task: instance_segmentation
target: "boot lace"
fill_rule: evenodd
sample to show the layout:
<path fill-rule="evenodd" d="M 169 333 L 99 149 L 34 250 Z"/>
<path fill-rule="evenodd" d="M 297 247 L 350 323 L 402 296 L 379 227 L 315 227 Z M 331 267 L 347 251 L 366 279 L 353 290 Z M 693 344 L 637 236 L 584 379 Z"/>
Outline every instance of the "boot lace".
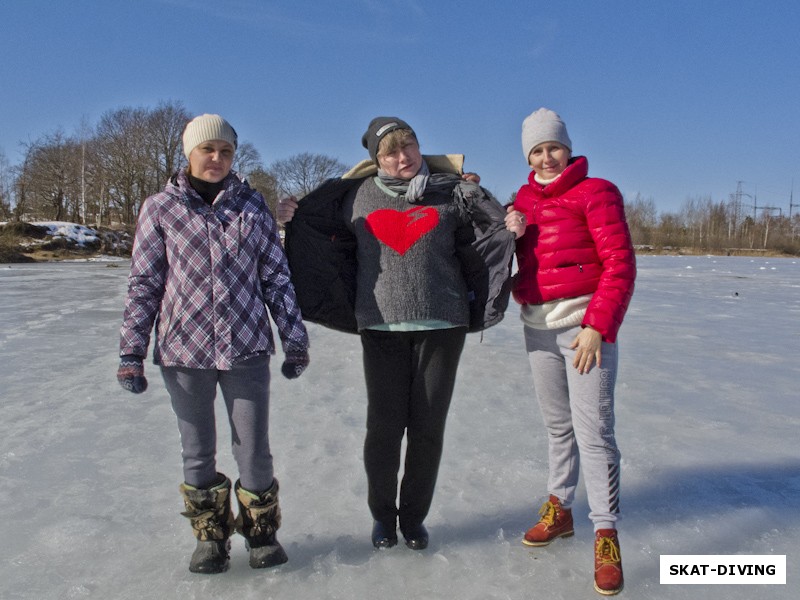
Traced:
<path fill-rule="evenodd" d="M 557 509 L 556 505 L 549 501 L 546 501 L 542 506 L 539 511 L 540 521 L 549 527 L 554 525 L 557 513 Z"/>
<path fill-rule="evenodd" d="M 275 534 L 281 523 L 281 513 L 275 497 L 266 498 L 263 502 L 252 503 L 243 510 L 240 514 L 237 529 L 248 538 L 269 538 Z"/>
<path fill-rule="evenodd" d="M 601 564 L 619 564 L 621 560 L 620 555 L 619 547 L 614 539 L 610 537 L 601 537 L 596 544 L 596 559 Z"/>
<path fill-rule="evenodd" d="M 200 540 L 214 540 L 224 538 L 224 531 L 219 521 L 218 516 L 213 509 L 202 512 L 190 517 L 194 529 L 198 532 Z"/>
<path fill-rule="evenodd" d="M 276 527 L 274 511 L 270 510 L 257 515 L 253 522 L 253 527 L 252 534 L 254 537 L 269 536 L 275 535 Z"/>

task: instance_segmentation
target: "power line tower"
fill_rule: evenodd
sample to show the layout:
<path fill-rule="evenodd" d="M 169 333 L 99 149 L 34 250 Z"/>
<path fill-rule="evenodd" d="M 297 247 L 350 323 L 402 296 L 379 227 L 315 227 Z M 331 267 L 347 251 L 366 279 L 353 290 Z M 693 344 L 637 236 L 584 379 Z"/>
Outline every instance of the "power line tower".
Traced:
<path fill-rule="evenodd" d="M 735 199 L 737 206 L 744 207 L 748 207 L 753 209 L 753 221 L 756 221 L 757 203 L 755 196 L 743 192 L 742 187 L 743 181 L 737 181 L 737 188 L 735 194 Z M 742 203 L 742 197 L 747 197 L 753 201 L 753 204 L 746 204 Z"/>
<path fill-rule="evenodd" d="M 793 207 L 798 206 L 799 205 L 793 204 L 793 178 L 792 181 L 792 186 L 790 192 L 789 209 L 788 218 L 791 235 L 791 239 L 793 243 L 799 227 L 792 222 L 792 217 Z"/>

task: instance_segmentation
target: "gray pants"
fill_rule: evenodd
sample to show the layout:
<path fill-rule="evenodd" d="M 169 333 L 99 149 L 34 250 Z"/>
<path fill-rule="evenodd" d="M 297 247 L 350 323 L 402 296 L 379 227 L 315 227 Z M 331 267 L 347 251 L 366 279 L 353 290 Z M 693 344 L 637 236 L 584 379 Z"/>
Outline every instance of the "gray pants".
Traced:
<path fill-rule="evenodd" d="M 238 467 L 242 487 L 256 493 L 267 490 L 273 482 L 273 464 L 268 434 L 269 398 L 269 355 L 264 354 L 242 361 L 228 371 L 212 369 L 194 369 L 179 367 L 162 367 L 161 372 L 171 399 L 173 409 L 177 417 L 182 449 L 184 479 L 187 484 L 199 488 L 207 488 L 217 482 L 216 452 L 217 436 L 214 405 L 218 385 L 222 393 L 230 423 L 233 455 Z"/>
<path fill-rule="evenodd" d="M 617 344 L 602 343 L 602 369 L 595 364 L 589 372 L 582 375 L 571 365 L 576 351 L 568 348 L 580 331 L 580 327 L 550 330 L 538 330 L 525 326 L 524 331 L 526 346 L 533 374 L 535 392 L 548 434 L 549 467 L 548 492 L 562 500 L 565 507 L 569 507 L 574 498 L 579 476 L 579 469 L 582 469 L 587 491 L 591 519 L 595 529 L 614 528 L 619 510 L 620 474 L 620 454 L 615 441 L 614 392 L 618 361 Z"/>

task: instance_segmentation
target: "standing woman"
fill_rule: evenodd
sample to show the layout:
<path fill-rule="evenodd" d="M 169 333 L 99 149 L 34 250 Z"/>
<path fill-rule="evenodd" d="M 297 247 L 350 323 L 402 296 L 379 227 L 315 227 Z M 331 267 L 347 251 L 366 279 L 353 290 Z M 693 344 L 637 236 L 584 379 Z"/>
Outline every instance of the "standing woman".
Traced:
<path fill-rule="evenodd" d="M 523 153 L 532 170 L 527 184 L 521 187 L 506 217 L 506 227 L 518 236 L 516 251 L 519 269 L 513 293 L 521 308 L 526 348 L 532 369 L 534 387 L 548 435 L 549 475 L 549 498 L 540 509 L 541 520 L 524 535 L 523 544 L 542 547 L 557 538 L 574 535 L 571 508 L 579 476 L 579 461 L 583 472 L 595 535 L 595 588 L 601 595 L 616 595 L 624 586 L 616 522 L 619 514 L 620 456 L 614 433 L 614 390 L 618 362 L 617 334 L 631 298 L 636 274 L 635 257 L 619 190 L 609 181 L 588 177 L 588 160 L 582 156 L 572 157 L 572 144 L 562 119 L 552 111 L 542 107 L 524 119 L 522 130 Z"/>
<path fill-rule="evenodd" d="M 287 229 L 287 247 L 295 268 L 293 274 L 300 298 L 317 297 L 325 306 L 321 313 L 350 316 L 362 342 L 367 398 L 367 429 L 363 452 L 368 484 L 368 505 L 374 520 L 371 539 L 375 549 L 396 546 L 398 522 L 408 548 L 426 549 L 429 539 L 424 521 L 431 505 L 443 448 L 445 424 L 471 314 L 468 272 L 482 272 L 471 244 L 476 238 L 470 214 L 495 207 L 499 246 L 512 250 L 514 238 L 504 228 L 502 207 L 481 188 L 454 172 L 436 172 L 421 153 L 416 133 L 405 121 L 395 117 L 377 117 L 371 121 L 361 140 L 373 163 L 368 176 L 331 180 L 301 200 L 282 198 L 277 211 L 279 222 L 292 222 Z M 404 436 L 407 442 L 398 504 L 398 480 Z M 317 247 L 314 240 L 330 240 L 330 246 Z M 300 257 L 291 248 L 310 247 Z M 352 265 L 352 272 L 340 271 L 342 263 Z M 330 284 L 324 275 L 333 269 L 334 276 Z M 458 198 L 469 198 L 470 211 Z M 491 223 L 494 215 L 487 211 L 485 221 Z M 508 272 L 508 259 L 499 271 Z"/>
<path fill-rule="evenodd" d="M 220 115 L 202 114 L 188 123 L 182 138 L 189 167 L 176 173 L 161 192 L 146 199 L 139 214 L 120 341 L 121 360 L 117 376 L 123 388 L 138 394 L 147 388 L 143 364 L 155 324 L 154 363 L 159 366 L 177 418 L 182 447 L 184 483 L 179 487 L 197 542 L 189 568 L 194 573 L 220 573 L 229 567 L 230 534 L 236 529 L 247 539 L 250 567 L 262 568 L 284 563 L 288 559 L 275 534 L 282 522 L 268 434 L 270 355 L 276 353 L 269 316 L 276 322 L 285 355 L 282 371 L 290 380 L 300 375 L 309 362 L 307 333 L 300 315 L 276 224 L 262 196 L 232 169 L 238 134 Z M 239 516 L 234 523 L 231 507 L 231 480 L 216 470 L 216 431 L 214 405 L 218 385 L 222 392 L 232 433 L 232 450 L 240 475 L 233 489 L 239 503 Z"/>

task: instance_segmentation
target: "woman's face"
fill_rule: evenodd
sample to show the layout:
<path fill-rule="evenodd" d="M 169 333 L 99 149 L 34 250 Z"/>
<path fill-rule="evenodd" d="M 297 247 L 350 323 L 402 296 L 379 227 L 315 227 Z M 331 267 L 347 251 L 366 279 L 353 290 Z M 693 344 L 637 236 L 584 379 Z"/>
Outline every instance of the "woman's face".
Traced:
<path fill-rule="evenodd" d="M 408 137 L 396 150 L 389 152 L 379 151 L 377 155 L 378 163 L 380 167 L 388 176 L 401 179 L 408 180 L 412 179 L 419 171 L 422 166 L 422 156 L 417 142 L 412 137 Z"/>
<path fill-rule="evenodd" d="M 200 144 L 191 151 L 189 157 L 189 173 L 196 178 L 212 183 L 217 183 L 223 180 L 231 171 L 235 148 L 228 142 L 221 140 L 210 140 Z"/>
<path fill-rule="evenodd" d="M 534 147 L 531 151 L 528 158 L 529 164 L 539 178 L 545 180 L 552 180 L 562 173 L 566 168 L 571 155 L 571 151 L 560 143 L 552 141 L 542 143 Z"/>

